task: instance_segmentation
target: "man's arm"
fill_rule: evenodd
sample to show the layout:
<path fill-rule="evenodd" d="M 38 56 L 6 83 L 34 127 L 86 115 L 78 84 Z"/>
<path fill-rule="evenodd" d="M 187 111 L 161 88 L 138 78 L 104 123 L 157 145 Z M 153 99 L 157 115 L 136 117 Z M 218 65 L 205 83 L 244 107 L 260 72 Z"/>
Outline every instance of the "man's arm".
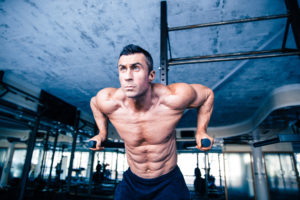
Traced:
<path fill-rule="evenodd" d="M 197 131 L 195 136 L 197 144 L 197 148 L 201 150 L 209 150 L 212 146 L 213 142 L 213 138 L 208 135 L 207 133 L 207 129 L 213 109 L 214 99 L 214 94 L 212 90 L 202 85 L 198 84 L 191 84 L 190 86 L 194 89 L 195 93 L 195 97 L 193 101 L 191 103 L 189 107 L 192 108 L 197 108 L 198 113 L 197 124 Z M 202 138 L 203 139 L 206 138 L 210 139 L 211 143 L 210 147 L 202 147 L 201 142 Z"/>
<path fill-rule="evenodd" d="M 207 128 L 213 108 L 214 94 L 212 90 L 202 85 L 198 84 L 175 83 L 167 86 L 170 92 L 166 97 L 164 103 L 170 107 L 174 109 L 183 110 L 187 108 L 197 108 L 198 111 L 197 128 L 196 136 L 197 148 L 201 150 L 209 150 L 212 146 L 213 142 L 213 138 L 207 134 Z M 202 147 L 201 142 L 203 138 L 208 138 L 211 142 L 210 147 Z"/>
<path fill-rule="evenodd" d="M 99 130 L 99 134 L 91 138 L 90 140 L 93 140 L 97 142 L 96 147 L 97 148 L 91 148 L 91 150 L 99 150 L 104 148 L 102 146 L 101 148 L 101 143 L 105 141 L 107 137 L 108 118 L 105 115 L 100 109 L 99 105 L 97 103 L 97 97 L 93 97 L 91 100 L 90 104 L 93 114 L 95 120 L 98 128 Z"/>

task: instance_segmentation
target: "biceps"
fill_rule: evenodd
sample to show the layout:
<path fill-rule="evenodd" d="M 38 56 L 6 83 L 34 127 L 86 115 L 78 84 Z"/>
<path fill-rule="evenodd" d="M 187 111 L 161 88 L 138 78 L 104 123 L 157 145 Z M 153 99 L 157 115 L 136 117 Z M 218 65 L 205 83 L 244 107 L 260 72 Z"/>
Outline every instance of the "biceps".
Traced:
<path fill-rule="evenodd" d="M 96 100 L 96 99 L 97 98 L 93 97 L 90 104 L 94 117 L 95 120 L 97 125 L 100 130 L 105 129 L 106 129 L 107 125 L 107 121 L 108 121 L 106 116 L 101 111 L 97 105 Z"/>
<path fill-rule="evenodd" d="M 189 107 L 191 108 L 195 108 L 203 105 L 208 98 L 209 98 L 209 96 L 213 95 L 213 94 L 212 90 L 205 86 L 198 84 L 191 84 L 191 85 L 194 90 L 196 95 L 192 102 L 191 103 Z"/>

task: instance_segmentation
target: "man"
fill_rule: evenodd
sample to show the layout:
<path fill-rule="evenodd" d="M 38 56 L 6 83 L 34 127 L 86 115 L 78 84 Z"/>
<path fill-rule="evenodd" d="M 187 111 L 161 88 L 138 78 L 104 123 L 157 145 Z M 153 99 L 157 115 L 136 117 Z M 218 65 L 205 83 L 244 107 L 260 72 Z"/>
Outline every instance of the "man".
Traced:
<path fill-rule="evenodd" d="M 214 94 L 210 89 L 202 85 L 194 84 L 177 83 L 166 86 L 161 84 L 152 84 L 155 77 L 155 71 L 153 71 L 153 61 L 151 56 L 147 51 L 136 45 L 127 45 L 122 51 L 119 58 L 118 64 L 120 88 L 106 88 L 98 92 L 96 96 L 91 99 L 91 106 L 95 120 L 99 129 L 99 134 L 90 139 L 97 141 L 96 148 L 90 148 L 93 150 L 102 150 L 101 143 L 107 139 L 107 124 L 109 119 L 118 132 L 120 136 L 124 141 L 129 169 L 124 173 L 122 182 L 118 186 L 115 193 L 115 199 L 189 199 L 189 192 L 182 175 L 177 165 L 176 141 L 174 130 L 183 113 L 186 108 L 198 108 L 198 125 L 196 135 L 197 148 L 201 150 L 208 150 L 212 147 L 201 147 L 201 139 L 208 138 L 213 145 L 213 138 L 207 135 L 206 131 L 213 108 Z"/>

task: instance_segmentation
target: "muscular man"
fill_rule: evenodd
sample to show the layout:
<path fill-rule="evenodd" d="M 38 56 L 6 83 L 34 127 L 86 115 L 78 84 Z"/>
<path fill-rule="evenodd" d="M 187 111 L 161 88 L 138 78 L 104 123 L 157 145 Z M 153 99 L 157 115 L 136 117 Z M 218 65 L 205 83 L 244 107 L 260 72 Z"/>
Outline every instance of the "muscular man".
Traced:
<path fill-rule="evenodd" d="M 208 150 L 212 147 L 201 147 L 201 139 L 208 138 L 213 145 L 213 138 L 207 135 L 207 128 L 213 108 L 214 94 L 209 88 L 199 84 L 193 84 L 177 83 L 166 86 L 161 84 L 156 84 L 152 83 L 155 77 L 155 71 L 153 71 L 153 61 L 151 56 L 147 51 L 136 45 L 127 45 L 121 52 L 118 63 L 119 79 L 121 86 L 120 88 L 106 88 L 98 92 L 96 96 L 91 99 L 91 106 L 95 120 L 99 129 L 99 134 L 90 139 L 97 141 L 96 147 L 91 150 L 102 150 L 101 143 L 107 139 L 107 124 L 109 119 L 121 137 L 124 141 L 129 169 L 124 173 L 122 182 L 118 186 L 115 193 L 115 199 L 189 199 L 189 192 L 177 164 L 176 141 L 174 130 L 183 113 L 186 108 L 198 108 L 198 120 L 196 136 L 197 148 L 201 150 Z"/>

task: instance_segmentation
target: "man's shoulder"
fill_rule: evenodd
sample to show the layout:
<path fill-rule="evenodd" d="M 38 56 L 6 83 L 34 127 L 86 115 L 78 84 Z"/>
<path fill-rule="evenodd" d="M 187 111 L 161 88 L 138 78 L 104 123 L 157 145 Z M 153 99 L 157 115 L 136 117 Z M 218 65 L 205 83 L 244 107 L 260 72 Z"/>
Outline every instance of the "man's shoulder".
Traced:
<path fill-rule="evenodd" d="M 192 89 L 191 85 L 186 83 L 174 83 L 166 86 L 166 85 L 156 83 L 154 86 L 156 93 L 158 93 L 160 97 L 161 96 L 178 95 L 183 94 Z"/>
<path fill-rule="evenodd" d="M 186 83 L 175 83 L 166 86 L 161 84 L 160 84 L 154 87 L 158 88 L 156 89 L 156 93 L 160 98 L 162 103 L 171 108 L 176 109 L 183 109 L 187 107 L 189 103 L 194 97 L 194 92 L 192 86 Z"/>
<path fill-rule="evenodd" d="M 118 90 L 118 88 L 103 88 L 105 89 L 101 89 L 97 94 L 96 96 L 97 100 L 99 97 L 100 99 L 105 101 L 106 100 L 111 100 L 114 96 Z"/>
<path fill-rule="evenodd" d="M 175 83 L 168 85 L 168 87 L 171 91 L 173 93 L 177 93 L 183 91 L 181 92 L 185 92 L 187 90 L 191 90 L 192 88 L 190 84 L 184 83 Z"/>
<path fill-rule="evenodd" d="M 107 111 L 113 109 L 114 109 L 118 106 L 120 101 L 122 97 L 122 93 L 120 89 L 118 88 L 104 88 L 98 92 L 96 96 L 96 100 L 97 104 L 101 110 L 109 112 Z"/>

